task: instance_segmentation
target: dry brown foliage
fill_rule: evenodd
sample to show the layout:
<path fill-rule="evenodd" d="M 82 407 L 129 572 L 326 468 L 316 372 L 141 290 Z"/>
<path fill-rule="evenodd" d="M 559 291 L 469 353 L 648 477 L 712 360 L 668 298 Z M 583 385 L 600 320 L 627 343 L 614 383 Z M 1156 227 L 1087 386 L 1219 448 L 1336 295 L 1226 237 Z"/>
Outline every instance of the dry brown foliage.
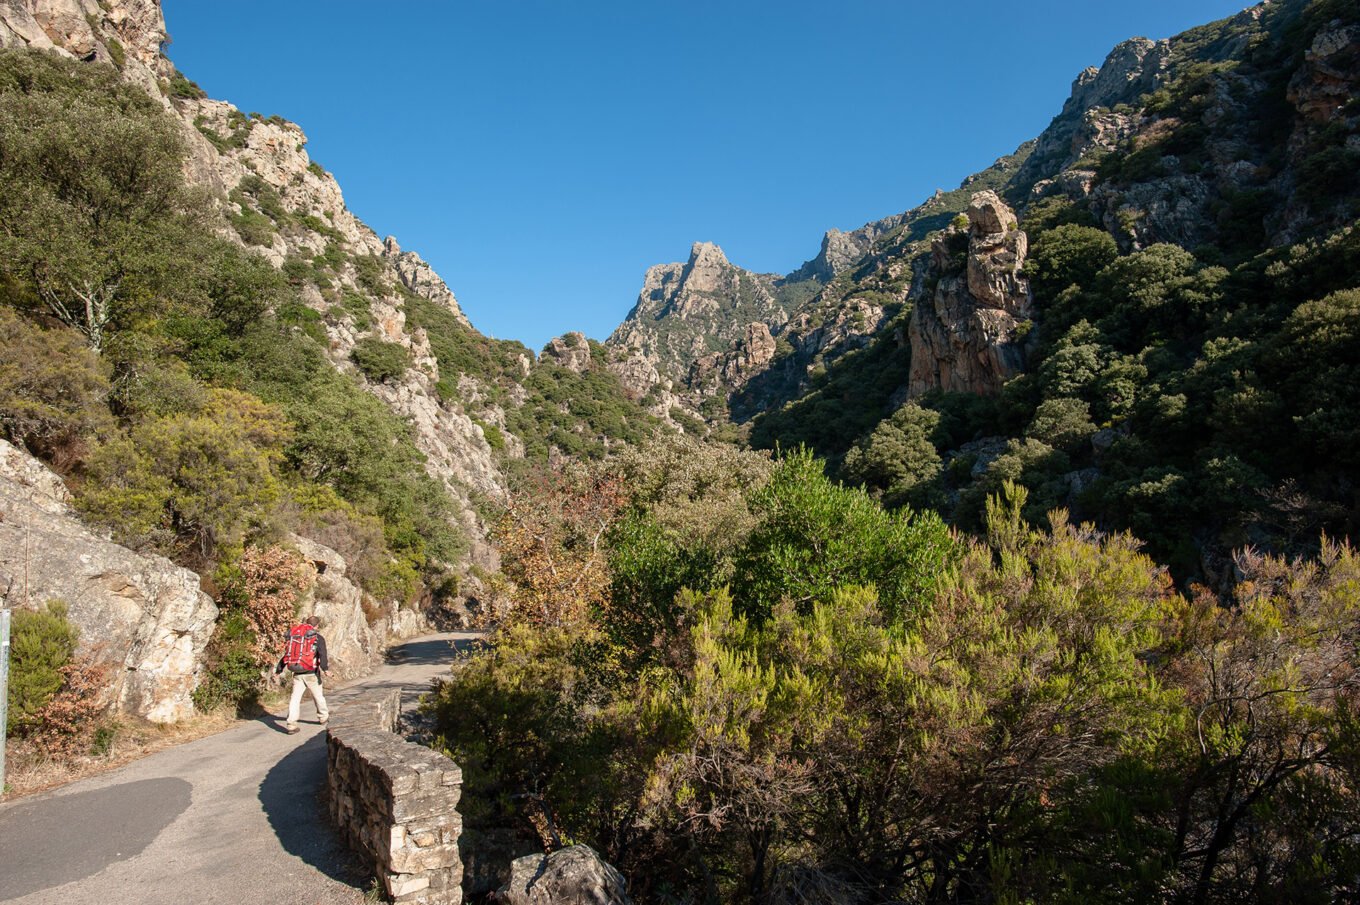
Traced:
<path fill-rule="evenodd" d="M 99 652 L 95 650 L 78 654 L 60 670 L 64 679 L 61 689 L 38 713 L 38 727 L 33 734 L 34 741 L 55 755 L 66 756 L 88 752 L 100 716 L 108 709 L 111 665 L 97 659 Z"/>
<path fill-rule="evenodd" d="M 250 547 L 245 550 L 239 564 L 241 575 L 240 593 L 244 599 L 246 616 L 255 632 L 254 652 L 260 664 L 267 663 L 278 655 L 277 647 L 295 618 L 297 605 L 309 588 L 313 575 L 296 552 L 274 545 L 266 548 Z"/>
<path fill-rule="evenodd" d="M 571 467 L 535 475 L 516 490 L 508 509 L 495 531 L 505 573 L 516 585 L 514 596 L 517 616 L 537 624 L 557 626 L 578 623 L 593 608 L 605 603 L 610 579 L 603 539 L 626 501 L 619 478 L 592 474 Z"/>

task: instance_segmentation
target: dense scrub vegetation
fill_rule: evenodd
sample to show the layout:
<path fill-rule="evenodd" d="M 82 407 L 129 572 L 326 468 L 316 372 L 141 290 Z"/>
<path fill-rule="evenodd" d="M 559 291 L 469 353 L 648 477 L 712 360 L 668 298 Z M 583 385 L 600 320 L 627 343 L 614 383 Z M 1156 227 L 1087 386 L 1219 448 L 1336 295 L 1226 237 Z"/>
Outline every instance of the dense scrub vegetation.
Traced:
<path fill-rule="evenodd" d="M 1354 893 L 1357 871 L 1354 729 L 1360 620 L 1360 562 L 1350 548 L 1325 542 L 1319 559 L 1300 562 L 1243 552 L 1236 561 L 1243 578 L 1228 599 L 1181 594 L 1129 534 L 1104 535 L 1054 510 L 1043 530 L 1025 520 L 1026 490 L 1010 482 L 986 501 L 985 542 L 952 536 L 931 513 L 883 510 L 864 493 L 830 482 L 806 452 L 772 463 L 753 454 L 673 440 L 628 455 L 609 469 L 561 474 L 527 494 L 507 524 L 506 568 L 527 595 L 488 653 L 456 672 L 431 701 L 443 745 L 466 770 L 465 813 L 473 829 L 514 826 L 550 845 L 587 841 L 625 871 L 642 902 L 1335 901 Z"/>

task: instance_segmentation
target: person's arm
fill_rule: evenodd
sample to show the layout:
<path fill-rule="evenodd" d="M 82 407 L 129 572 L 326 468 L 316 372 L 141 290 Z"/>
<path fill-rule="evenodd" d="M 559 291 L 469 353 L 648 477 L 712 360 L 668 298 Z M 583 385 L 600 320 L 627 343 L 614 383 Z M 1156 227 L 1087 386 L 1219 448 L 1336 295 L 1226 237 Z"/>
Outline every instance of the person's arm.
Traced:
<path fill-rule="evenodd" d="M 322 673 L 329 670 L 327 650 L 325 638 L 318 633 L 317 638 L 317 662 L 318 672 Z"/>

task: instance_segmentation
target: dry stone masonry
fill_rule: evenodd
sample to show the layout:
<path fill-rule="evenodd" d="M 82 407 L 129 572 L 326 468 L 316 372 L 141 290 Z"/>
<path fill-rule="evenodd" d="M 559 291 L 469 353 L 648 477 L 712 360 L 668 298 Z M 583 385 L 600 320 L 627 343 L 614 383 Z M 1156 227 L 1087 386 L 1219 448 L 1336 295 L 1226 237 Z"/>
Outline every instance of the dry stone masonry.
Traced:
<path fill-rule="evenodd" d="M 343 839 L 370 862 L 392 902 L 415 905 L 461 905 L 462 868 L 458 846 L 463 823 L 456 809 L 461 791 L 462 770 L 444 755 L 395 735 L 401 707 L 401 688 L 375 690 L 337 708 L 328 725 L 328 781 L 331 816 Z"/>

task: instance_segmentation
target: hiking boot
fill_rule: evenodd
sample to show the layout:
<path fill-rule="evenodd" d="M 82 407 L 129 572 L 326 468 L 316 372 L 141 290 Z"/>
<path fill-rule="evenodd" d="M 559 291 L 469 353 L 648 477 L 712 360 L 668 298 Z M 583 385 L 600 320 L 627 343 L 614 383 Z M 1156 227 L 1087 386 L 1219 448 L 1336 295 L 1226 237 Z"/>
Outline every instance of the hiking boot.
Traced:
<path fill-rule="evenodd" d="M 296 725 L 288 725 L 285 727 L 288 734 L 295 734 L 299 732 L 300 728 Z"/>
<path fill-rule="evenodd" d="M 329 714 L 327 714 L 319 717 L 318 721 L 320 725 L 324 725 L 328 722 Z"/>

